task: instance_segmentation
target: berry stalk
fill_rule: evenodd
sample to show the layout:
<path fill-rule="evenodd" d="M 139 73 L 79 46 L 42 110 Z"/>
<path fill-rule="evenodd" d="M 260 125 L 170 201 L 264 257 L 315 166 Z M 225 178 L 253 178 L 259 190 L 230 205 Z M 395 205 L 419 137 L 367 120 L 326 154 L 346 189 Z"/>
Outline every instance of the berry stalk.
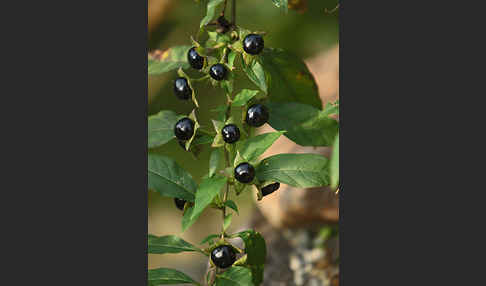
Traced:
<path fill-rule="evenodd" d="M 224 232 L 225 234 L 224 225 L 224 220 L 226 216 L 226 203 L 230 187 L 229 183 L 227 181 L 226 186 L 226 190 L 224 191 L 223 198 L 223 205 L 222 214 L 223 224 L 222 228 L 221 239 L 224 239 Z M 225 158 L 226 168 L 230 167 L 229 152 L 225 147 L 223 147 L 224 153 Z M 227 110 L 227 118 L 229 118 L 231 111 L 231 102 L 232 101 L 228 100 L 227 105 L 228 105 Z M 230 100 L 231 96 L 227 94 L 227 96 Z"/>

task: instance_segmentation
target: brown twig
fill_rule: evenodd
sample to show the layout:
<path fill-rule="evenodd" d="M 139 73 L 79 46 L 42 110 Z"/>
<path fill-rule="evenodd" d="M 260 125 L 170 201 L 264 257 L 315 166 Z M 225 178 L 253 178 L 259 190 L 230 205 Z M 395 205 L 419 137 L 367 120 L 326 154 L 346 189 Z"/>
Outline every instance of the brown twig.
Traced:
<path fill-rule="evenodd" d="M 225 14 L 226 9 L 227 5 L 227 0 L 225 0 L 224 3 L 223 9 L 221 13 L 221 16 L 224 16 Z"/>

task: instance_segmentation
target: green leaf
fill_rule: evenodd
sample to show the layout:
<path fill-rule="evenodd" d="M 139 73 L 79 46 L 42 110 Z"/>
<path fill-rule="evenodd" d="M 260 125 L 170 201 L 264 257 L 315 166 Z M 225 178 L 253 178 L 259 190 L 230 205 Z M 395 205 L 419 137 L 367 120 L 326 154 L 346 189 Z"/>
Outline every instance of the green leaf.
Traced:
<path fill-rule="evenodd" d="M 240 156 L 249 161 L 255 160 L 267 150 L 284 132 L 280 131 L 281 132 L 264 133 L 237 143 L 237 148 L 240 152 Z"/>
<path fill-rule="evenodd" d="M 183 70 L 182 68 L 179 68 L 178 73 L 179 76 L 184 78 L 186 79 L 189 86 L 192 91 L 191 97 L 192 101 L 197 108 L 199 108 L 199 105 L 197 100 L 195 90 L 197 90 L 193 87 L 191 79 Z"/>
<path fill-rule="evenodd" d="M 177 122 L 178 118 L 177 114 L 172 111 L 167 110 L 163 110 L 156 114 L 148 117 L 148 147 L 151 148 L 157 147 L 165 144 L 174 138 L 174 126 Z"/>
<path fill-rule="evenodd" d="M 148 239 L 148 253 L 154 254 L 177 253 L 184 252 L 201 251 L 191 244 L 180 238 L 176 236 L 172 235 L 163 236 L 159 237 L 152 235 L 150 235 Z"/>
<path fill-rule="evenodd" d="M 231 95 L 233 91 L 233 88 L 234 80 L 224 80 L 220 82 L 221 86 L 227 94 Z"/>
<path fill-rule="evenodd" d="M 209 244 L 213 244 L 214 243 L 213 240 L 220 237 L 220 235 L 216 234 L 210 234 L 212 235 L 208 235 L 205 239 L 202 240 L 200 244 L 204 244 L 209 242 Z"/>
<path fill-rule="evenodd" d="M 148 60 L 148 75 L 157 75 L 181 68 L 189 68 L 189 65 L 187 61 L 187 52 L 192 47 L 188 46 L 176 46 L 166 50 L 159 55 L 155 56 L 155 55 L 150 56 Z"/>
<path fill-rule="evenodd" d="M 257 61 L 253 61 L 250 63 L 248 65 L 242 57 L 241 62 L 242 68 L 243 70 L 246 74 L 249 79 L 266 94 L 268 93 L 267 81 L 266 80 L 265 73 L 263 69 L 261 64 Z"/>
<path fill-rule="evenodd" d="M 218 114 L 217 118 L 219 121 L 220 122 L 224 122 L 226 119 L 226 114 L 227 106 L 225 105 L 220 105 L 214 109 L 210 110 L 213 112 L 216 112 Z"/>
<path fill-rule="evenodd" d="M 192 146 L 202 145 L 207 144 L 211 144 L 213 142 L 214 138 L 213 136 L 207 135 L 203 135 L 201 136 L 196 136 L 192 142 Z"/>
<path fill-rule="evenodd" d="M 196 109 L 193 109 L 191 113 L 189 114 L 188 118 L 190 118 L 194 123 L 194 132 L 192 137 L 188 140 L 187 140 L 185 144 L 186 150 L 189 150 L 191 146 L 193 140 L 195 139 L 196 135 L 196 131 L 199 129 L 200 125 L 196 117 L 196 112 L 195 114 Z"/>
<path fill-rule="evenodd" d="M 223 273 L 219 275 L 216 275 L 216 279 L 215 281 L 217 286 L 248 286 L 252 285 L 252 278 L 251 271 L 247 268 L 239 266 L 233 266 Z"/>
<path fill-rule="evenodd" d="M 265 265 L 251 265 L 250 268 L 252 273 L 253 283 L 255 285 L 259 285 L 263 282 L 264 266 Z"/>
<path fill-rule="evenodd" d="M 214 120 L 212 120 L 212 121 L 214 128 L 217 133 L 221 133 L 222 128 L 225 126 L 225 123 L 220 121 Z"/>
<path fill-rule="evenodd" d="M 254 285 L 260 285 L 263 280 L 263 274 L 264 266 L 266 259 L 266 244 L 263 236 L 259 233 L 252 230 L 248 230 L 232 235 L 233 238 L 237 236 L 242 238 L 245 244 L 245 253 L 247 253 L 247 257 L 246 262 L 251 271 L 252 275 L 252 280 Z"/>
<path fill-rule="evenodd" d="M 221 133 L 217 133 L 216 136 L 215 136 L 211 146 L 212 147 L 216 148 L 224 146 L 224 141 L 222 136 Z"/>
<path fill-rule="evenodd" d="M 213 46 L 219 43 L 230 43 L 231 41 L 231 39 L 229 35 L 227 34 L 221 34 L 215 31 L 208 31 L 208 36 L 209 36 L 207 45 L 212 46 Z"/>
<path fill-rule="evenodd" d="M 339 115 L 339 100 L 335 101 L 337 102 L 332 103 L 328 102 L 324 108 L 323 113 L 327 116 L 336 114 Z"/>
<path fill-rule="evenodd" d="M 247 184 L 244 184 L 238 181 L 236 181 L 235 183 L 234 181 L 234 186 L 236 194 L 239 195 L 243 192 L 251 188 L 251 185 Z"/>
<path fill-rule="evenodd" d="M 260 182 L 270 181 L 274 181 L 290 185 L 295 187 L 302 188 L 320 187 L 329 185 L 329 163 L 327 158 L 321 155 L 315 154 L 280 154 L 268 157 L 261 161 L 260 165 L 256 168 L 256 176 Z"/>
<path fill-rule="evenodd" d="M 246 105 L 248 101 L 252 99 L 259 91 L 255 90 L 243 89 L 236 95 L 232 103 L 233 108 L 234 107 L 238 107 Z"/>
<path fill-rule="evenodd" d="M 330 187 L 334 189 L 338 187 L 339 181 L 339 133 L 338 133 L 334 141 L 332 153 L 330 161 Z"/>
<path fill-rule="evenodd" d="M 246 158 L 242 157 L 240 152 L 238 151 L 236 151 L 236 153 L 233 163 L 233 167 L 235 167 L 241 163 L 249 161 Z"/>
<path fill-rule="evenodd" d="M 236 58 L 236 57 L 238 54 L 232 50 L 228 53 L 228 65 L 230 68 L 232 70 L 234 66 L 234 62 Z"/>
<path fill-rule="evenodd" d="M 156 191 L 164 196 L 183 199 L 192 202 L 194 201 L 194 194 L 197 188 L 196 184 L 189 173 L 180 167 L 175 161 L 168 157 L 158 154 L 148 153 L 148 188 Z"/>
<path fill-rule="evenodd" d="M 239 214 L 238 208 L 235 202 L 231 200 L 229 200 L 225 202 L 224 205 L 232 209 L 238 213 Z"/>
<path fill-rule="evenodd" d="M 248 265 L 261 265 L 265 264 L 266 256 L 266 245 L 263 236 L 259 233 L 252 230 L 248 230 L 233 235 L 242 238 L 245 244 L 245 253 L 248 255 L 247 260 Z"/>
<path fill-rule="evenodd" d="M 264 71 L 268 87 L 269 100 L 273 102 L 296 102 L 310 105 L 318 109 L 322 109 L 322 103 L 318 93 L 318 88 L 314 78 L 303 61 L 294 55 L 285 51 L 278 49 L 265 48 L 259 57 L 259 61 Z"/>
<path fill-rule="evenodd" d="M 202 212 L 197 215 L 193 218 L 191 218 L 194 210 L 194 206 L 191 206 L 185 210 L 182 220 L 182 232 L 184 232 L 186 230 L 196 222 L 199 217 L 202 213 Z"/>
<path fill-rule="evenodd" d="M 196 193 L 195 204 L 194 209 L 191 216 L 191 220 L 202 213 L 202 211 L 213 201 L 214 197 L 218 195 L 221 189 L 225 184 L 228 178 L 221 176 L 213 176 L 215 177 L 207 178 L 203 179 L 199 186 Z"/>
<path fill-rule="evenodd" d="M 163 268 L 154 269 L 148 270 L 148 285 L 150 286 L 170 284 L 188 284 L 201 285 L 192 279 L 192 278 L 181 272 L 173 269 Z"/>
<path fill-rule="evenodd" d="M 207 12 L 206 16 L 202 19 L 200 24 L 200 28 L 202 28 L 207 24 L 212 21 L 215 15 L 216 11 L 216 10 L 220 4 L 221 5 L 224 1 L 225 0 L 209 0 L 207 6 Z"/>
<path fill-rule="evenodd" d="M 218 168 L 220 162 L 223 155 L 221 147 L 213 150 L 210 156 L 209 165 L 209 177 L 212 177 L 215 173 Z"/>
<path fill-rule="evenodd" d="M 226 215 L 223 222 L 223 230 L 226 231 L 231 224 L 232 220 L 232 215 L 231 213 L 227 215 Z"/>
<path fill-rule="evenodd" d="M 221 134 L 221 131 L 225 124 L 225 123 L 220 121 L 214 120 L 212 120 L 213 125 L 215 130 L 217 133 L 215 137 L 211 146 L 214 147 L 220 147 L 224 145 L 224 141 Z"/>
<path fill-rule="evenodd" d="M 331 146 L 339 129 L 339 123 L 335 120 L 327 116 L 325 112 L 305 104 L 295 103 L 266 103 L 270 114 L 268 124 L 277 130 L 286 130 L 285 136 L 301 146 Z"/>
<path fill-rule="evenodd" d="M 287 13 L 288 11 L 288 0 L 272 0 L 272 1 L 276 7 L 278 7 L 283 11 L 281 12 Z"/>

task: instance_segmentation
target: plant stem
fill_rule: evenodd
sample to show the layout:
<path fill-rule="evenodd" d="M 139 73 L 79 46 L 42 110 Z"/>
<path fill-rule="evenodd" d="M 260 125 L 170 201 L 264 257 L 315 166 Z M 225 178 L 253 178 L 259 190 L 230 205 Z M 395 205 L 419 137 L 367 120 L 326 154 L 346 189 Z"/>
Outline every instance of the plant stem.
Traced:
<path fill-rule="evenodd" d="M 208 286 L 213 284 L 214 282 L 215 275 L 213 274 L 215 274 L 215 270 L 211 268 L 209 268 L 206 274 L 206 281 Z M 211 275 L 209 281 L 207 281 L 207 275 Z"/>
<path fill-rule="evenodd" d="M 224 16 L 225 14 L 226 9 L 227 5 L 227 0 L 225 0 L 224 3 L 223 9 L 221 13 L 221 16 Z"/>
<path fill-rule="evenodd" d="M 194 82 L 199 82 L 209 78 L 210 76 L 208 75 L 210 74 L 206 75 L 200 78 L 192 79 L 190 80 Z"/>
<path fill-rule="evenodd" d="M 224 220 L 226 216 L 226 207 L 225 203 L 226 203 L 230 187 L 229 183 L 227 181 L 226 185 L 226 189 L 223 195 L 223 207 L 222 212 L 223 224 L 222 228 L 221 239 L 224 239 L 224 232 L 225 234 L 224 225 Z M 227 151 L 224 145 L 224 155 L 225 157 L 226 167 L 230 167 L 230 162 L 229 158 L 228 149 Z"/>
<path fill-rule="evenodd" d="M 235 25 L 236 23 L 236 0 L 232 0 L 232 25 Z"/>

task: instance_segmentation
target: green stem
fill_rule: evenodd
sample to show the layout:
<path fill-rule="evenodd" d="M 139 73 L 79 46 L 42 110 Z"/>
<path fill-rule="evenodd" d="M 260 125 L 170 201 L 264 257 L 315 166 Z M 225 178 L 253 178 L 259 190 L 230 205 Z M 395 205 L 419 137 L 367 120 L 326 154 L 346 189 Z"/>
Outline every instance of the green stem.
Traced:
<path fill-rule="evenodd" d="M 191 79 L 192 82 L 199 82 L 207 79 L 211 76 L 209 75 L 210 74 L 206 75 L 200 78 L 195 79 Z"/>
<path fill-rule="evenodd" d="M 225 234 L 224 225 L 224 220 L 226 216 L 226 206 L 225 204 L 227 200 L 230 187 L 229 183 L 227 181 L 226 185 L 226 189 L 223 195 L 223 205 L 222 212 L 223 224 L 222 228 L 221 239 L 224 239 L 224 232 Z M 224 150 L 225 161 L 226 163 L 226 167 L 230 167 L 230 163 L 228 151 L 226 148 L 226 146 L 223 146 Z"/>
<path fill-rule="evenodd" d="M 221 63 L 227 63 L 228 61 L 228 56 L 229 48 L 227 47 L 226 46 L 223 50 L 223 54 L 220 60 Z"/>

